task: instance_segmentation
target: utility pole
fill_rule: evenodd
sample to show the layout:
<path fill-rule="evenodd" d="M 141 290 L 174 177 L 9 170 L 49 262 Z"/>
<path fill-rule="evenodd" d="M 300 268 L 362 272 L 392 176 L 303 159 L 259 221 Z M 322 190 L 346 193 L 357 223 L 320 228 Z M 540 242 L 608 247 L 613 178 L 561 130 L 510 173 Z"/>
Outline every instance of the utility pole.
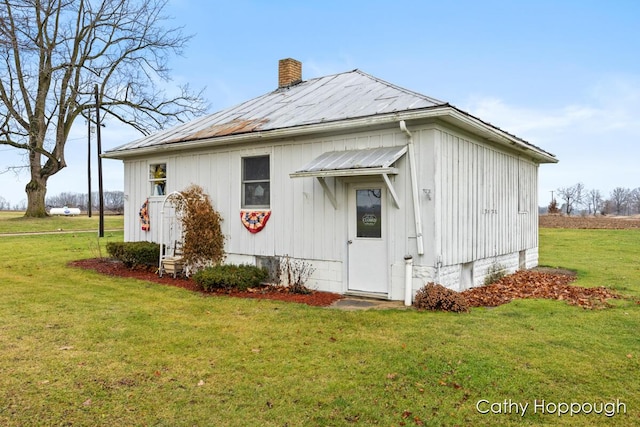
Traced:
<path fill-rule="evenodd" d="M 98 164 L 98 174 L 99 208 L 99 237 L 104 237 L 104 204 L 103 187 L 102 170 L 101 147 L 101 135 L 100 112 L 99 95 L 98 90 L 98 86 L 96 83 L 95 88 L 96 110 L 96 120 L 97 144 L 98 158 L 97 156 Z"/>
<path fill-rule="evenodd" d="M 91 218 L 92 214 L 91 179 L 91 136 L 90 138 L 91 132 L 91 109 L 89 109 L 87 118 L 88 126 L 88 139 L 87 162 L 88 187 L 88 196 L 87 209 L 88 217 Z"/>

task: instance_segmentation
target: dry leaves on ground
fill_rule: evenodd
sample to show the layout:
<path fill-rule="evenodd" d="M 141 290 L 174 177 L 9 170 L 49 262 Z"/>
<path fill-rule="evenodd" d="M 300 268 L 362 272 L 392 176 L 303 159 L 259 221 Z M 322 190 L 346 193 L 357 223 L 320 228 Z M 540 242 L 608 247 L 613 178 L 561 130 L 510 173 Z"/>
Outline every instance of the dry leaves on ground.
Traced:
<path fill-rule="evenodd" d="M 461 293 L 466 299 L 470 307 L 482 307 L 497 306 L 521 298 L 542 298 L 564 300 L 573 305 L 577 305 L 586 308 L 599 308 L 607 306 L 606 300 L 610 298 L 619 298 L 616 294 L 604 287 L 592 288 L 584 288 L 568 284 L 576 279 L 574 275 L 543 272 L 530 270 L 525 270 L 506 277 L 491 285 L 470 289 Z M 71 262 L 72 266 L 88 269 L 92 269 L 100 273 L 116 276 L 130 277 L 180 287 L 194 291 L 198 291 L 192 280 L 178 278 L 174 279 L 168 276 L 160 278 L 153 272 L 126 269 L 121 263 L 108 260 L 96 259 L 91 259 Z M 285 292 L 283 288 L 272 287 L 268 289 L 260 289 L 242 292 L 221 291 L 220 293 L 211 293 L 207 295 L 224 295 L 249 298 L 275 299 L 317 306 L 327 306 L 343 296 L 337 294 L 316 291 L 309 295 L 294 294 Z"/>
<path fill-rule="evenodd" d="M 607 306 L 607 300 L 619 297 L 612 291 L 604 287 L 586 288 L 569 284 L 576 279 L 574 275 L 556 274 L 527 270 L 509 275 L 490 285 L 467 290 L 461 293 L 472 307 L 492 307 L 507 303 L 515 299 L 533 298 L 563 300 L 572 305 L 576 305 L 585 308 L 603 308 Z"/>

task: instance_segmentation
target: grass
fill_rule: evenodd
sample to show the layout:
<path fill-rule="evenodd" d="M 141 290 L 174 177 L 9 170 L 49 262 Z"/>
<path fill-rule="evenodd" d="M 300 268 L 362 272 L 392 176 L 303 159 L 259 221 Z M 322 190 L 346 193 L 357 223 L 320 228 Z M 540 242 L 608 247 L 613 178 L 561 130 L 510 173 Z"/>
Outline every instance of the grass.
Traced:
<path fill-rule="evenodd" d="M 66 267 L 67 261 L 95 256 L 96 238 L 83 234 L 0 237 L 0 426 L 36 425 L 273 426 L 426 425 L 629 425 L 640 422 L 640 336 L 640 306 L 627 299 L 606 310 L 588 311 L 556 301 L 521 300 L 493 309 L 474 309 L 470 314 L 432 313 L 393 310 L 345 312 L 274 301 L 201 296 L 180 289 L 128 279 L 114 278 Z M 541 262 L 578 270 L 578 285 L 596 286 L 603 278 L 627 295 L 637 296 L 640 285 L 638 270 L 617 260 L 639 259 L 640 231 L 590 233 L 585 230 L 541 230 Z M 623 402 L 627 414 L 561 416 L 534 411 L 533 404 L 544 399 L 546 403 Z M 519 413 L 478 413 L 478 401 L 493 403 L 514 402 L 530 405 L 523 418 Z M 122 239 L 121 232 L 108 233 L 102 242 Z M 489 403 L 481 403 L 480 410 L 490 409 Z"/>
<path fill-rule="evenodd" d="M 23 212 L 9 211 L 0 211 L 0 234 L 13 233 L 45 232 L 64 231 L 99 230 L 99 218 L 97 213 L 90 218 L 85 215 L 73 216 L 52 216 L 44 218 L 25 218 Z M 123 216 L 108 215 L 104 217 L 104 226 L 105 230 L 123 229 Z"/>
<path fill-rule="evenodd" d="M 599 286 L 605 286 L 623 293 L 640 299 L 640 265 L 639 261 L 640 249 L 640 230 L 612 230 L 546 229 L 542 228 L 540 232 L 540 264 L 551 266 L 563 266 L 572 268 L 578 272 L 579 284 L 586 287 Z"/>

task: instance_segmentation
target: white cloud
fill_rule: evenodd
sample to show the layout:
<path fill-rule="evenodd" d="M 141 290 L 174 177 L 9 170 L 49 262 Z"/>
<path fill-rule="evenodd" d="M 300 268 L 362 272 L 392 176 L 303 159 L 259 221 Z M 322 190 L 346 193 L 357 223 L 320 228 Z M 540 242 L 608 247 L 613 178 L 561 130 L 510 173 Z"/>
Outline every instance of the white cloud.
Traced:
<path fill-rule="evenodd" d="M 563 131 L 577 127 L 583 128 L 592 126 L 593 121 L 602 117 L 603 112 L 593 107 L 585 105 L 571 105 L 554 109 L 537 109 L 516 105 L 509 105 L 497 98 L 482 98 L 476 97 L 469 101 L 464 109 L 483 120 L 526 139 L 528 134 L 537 135 L 543 133 Z"/>
<path fill-rule="evenodd" d="M 461 108 L 472 114 L 557 155 L 560 162 L 556 165 L 544 165 L 540 171 L 540 200 L 546 200 L 549 190 L 582 182 L 589 188 L 598 189 L 608 196 L 612 189 L 619 186 L 629 188 L 640 187 L 640 177 L 637 173 L 637 160 L 640 156 L 640 123 L 637 119 L 637 113 L 640 109 L 640 79 L 616 76 L 601 80 L 585 91 L 584 100 L 567 105 L 551 107 L 545 106 L 512 105 L 496 97 L 473 97 Z"/>
<path fill-rule="evenodd" d="M 602 134 L 610 130 L 621 130 L 640 135 L 640 123 L 637 119 L 637 112 L 640 108 L 640 79 L 635 79 L 623 77 L 612 77 L 607 80 L 600 81 L 585 91 L 585 100 L 568 105 L 551 107 L 546 106 L 538 107 L 519 105 L 508 105 L 499 98 L 474 96 L 470 98 L 462 108 L 479 117 L 494 124 L 499 127 L 521 134 L 526 138 L 526 134 L 532 132 L 536 134 L 554 131 L 585 130 Z"/>

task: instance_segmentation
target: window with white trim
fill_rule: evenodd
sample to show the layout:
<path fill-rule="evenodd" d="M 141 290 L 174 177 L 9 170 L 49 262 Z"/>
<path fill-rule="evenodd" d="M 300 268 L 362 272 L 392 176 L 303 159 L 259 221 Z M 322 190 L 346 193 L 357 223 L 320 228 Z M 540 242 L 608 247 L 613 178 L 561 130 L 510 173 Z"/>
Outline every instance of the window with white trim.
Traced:
<path fill-rule="evenodd" d="M 156 164 L 149 164 L 149 172 L 150 194 L 153 196 L 161 196 L 166 194 L 166 163 L 160 163 Z"/>
<path fill-rule="evenodd" d="M 269 155 L 262 156 L 246 157 L 242 158 L 242 208 L 251 208 L 268 209 L 270 206 L 270 159 Z"/>

